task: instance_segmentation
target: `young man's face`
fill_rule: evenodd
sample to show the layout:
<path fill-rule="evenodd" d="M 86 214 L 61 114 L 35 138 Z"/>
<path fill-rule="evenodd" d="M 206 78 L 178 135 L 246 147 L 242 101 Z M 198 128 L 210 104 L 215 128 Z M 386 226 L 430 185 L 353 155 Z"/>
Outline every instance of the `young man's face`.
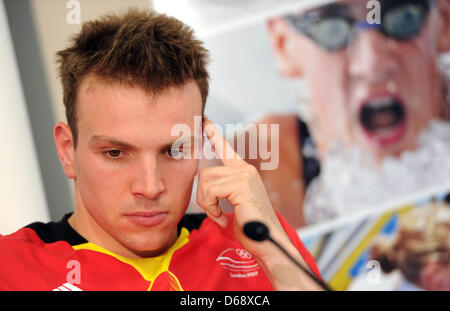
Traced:
<path fill-rule="evenodd" d="M 431 118 L 438 116 L 443 103 L 441 82 L 436 63 L 436 51 L 434 51 L 435 30 L 429 14 L 420 34 L 410 40 L 402 41 L 392 39 L 373 29 L 366 29 L 358 33 L 352 43 L 340 50 L 329 51 L 296 30 L 283 19 L 276 20 L 271 26 L 271 32 L 281 69 L 289 77 L 304 77 L 310 92 L 310 106 L 317 117 L 317 122 L 312 129 L 322 148 L 326 150 L 333 141 L 340 140 L 348 144 L 360 146 L 378 158 L 390 155 L 398 155 L 404 150 L 414 148 L 418 134 Z M 358 10 L 363 18 L 369 10 L 365 8 L 366 1 L 353 0 L 338 2 Z"/>
<path fill-rule="evenodd" d="M 158 254 L 170 247 L 177 236 L 177 225 L 184 214 L 190 199 L 194 175 L 197 171 L 198 160 L 187 159 L 175 160 L 170 150 L 172 144 L 178 137 L 171 136 L 171 129 L 176 124 L 187 124 L 194 134 L 194 116 L 202 116 L 202 102 L 199 88 L 195 82 L 190 82 L 182 87 L 172 87 L 156 95 L 146 92 L 141 87 L 128 87 L 117 83 L 107 84 L 88 75 L 81 84 L 77 98 L 78 134 L 77 146 L 73 153 L 73 170 L 65 168 L 67 175 L 75 180 L 76 190 L 76 210 L 75 225 L 82 214 L 84 230 L 89 236 L 94 236 L 103 247 L 130 256 L 129 252 L 141 256 L 149 256 Z"/>

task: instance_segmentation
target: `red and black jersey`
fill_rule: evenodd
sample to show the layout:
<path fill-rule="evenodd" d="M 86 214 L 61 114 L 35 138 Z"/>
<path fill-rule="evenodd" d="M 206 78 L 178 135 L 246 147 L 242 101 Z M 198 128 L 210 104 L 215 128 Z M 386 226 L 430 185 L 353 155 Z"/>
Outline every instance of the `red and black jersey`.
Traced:
<path fill-rule="evenodd" d="M 8 236 L 0 236 L 0 290 L 234 290 L 273 290 L 270 282 L 256 261 L 235 239 L 233 225 L 223 229 L 203 214 L 186 214 L 178 225 L 178 238 L 170 249 L 158 257 L 135 259 L 121 257 L 86 240 L 73 229 L 68 222 L 69 213 L 60 222 L 40 223 L 33 223 Z M 279 219 L 291 241 L 296 247 L 311 270 L 320 278 L 320 275 L 314 260 L 297 236 L 296 231 L 279 215 Z M 233 214 L 226 215 L 232 224 Z"/>

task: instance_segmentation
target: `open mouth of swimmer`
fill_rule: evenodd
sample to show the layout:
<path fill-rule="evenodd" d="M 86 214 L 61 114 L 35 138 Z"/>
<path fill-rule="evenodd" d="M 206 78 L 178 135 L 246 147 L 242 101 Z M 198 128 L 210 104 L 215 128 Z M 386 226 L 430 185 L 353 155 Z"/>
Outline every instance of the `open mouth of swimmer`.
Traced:
<path fill-rule="evenodd" d="M 404 103 L 399 99 L 393 96 L 382 96 L 384 97 L 372 98 L 363 103 L 359 112 L 359 120 L 366 134 L 372 139 L 377 139 L 377 141 L 385 144 L 395 142 L 399 140 L 403 136 L 406 122 L 406 111 Z"/>

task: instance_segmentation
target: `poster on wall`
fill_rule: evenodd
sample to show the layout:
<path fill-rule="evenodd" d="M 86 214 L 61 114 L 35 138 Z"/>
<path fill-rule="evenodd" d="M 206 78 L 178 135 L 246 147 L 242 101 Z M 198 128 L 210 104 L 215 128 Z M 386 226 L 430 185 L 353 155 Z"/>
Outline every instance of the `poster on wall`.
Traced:
<path fill-rule="evenodd" d="M 333 290 L 396 290 L 405 291 L 430 290 L 435 291 L 450 290 L 450 184 L 446 191 L 438 191 L 416 196 L 402 204 L 385 207 L 368 214 L 339 223 L 331 223 L 316 229 L 312 227 L 299 231 L 302 240 L 315 258 L 324 280 Z"/>
<path fill-rule="evenodd" d="M 166 1 L 155 1 L 155 8 L 174 14 L 192 25 L 211 52 L 211 88 L 206 113 L 226 130 L 225 124 L 245 124 L 231 136 L 234 147 L 241 137 L 246 144 L 239 155 L 258 168 L 274 208 L 297 229 L 316 259 L 325 280 L 333 287 L 340 290 L 363 289 L 401 290 L 406 289 L 449 289 L 449 206 L 448 199 L 450 176 L 450 45 L 439 45 L 450 35 L 450 27 L 435 27 L 441 18 L 450 14 L 450 4 L 445 1 L 416 0 L 320 1 L 214 1 L 186 0 L 178 11 Z M 264 157 L 258 148 L 262 145 L 271 147 Z M 251 141 L 256 141 L 256 152 L 252 152 Z M 262 163 L 277 163 L 269 169 Z M 348 221 L 362 212 L 365 216 Z M 205 166 L 218 164 L 203 162 Z"/>

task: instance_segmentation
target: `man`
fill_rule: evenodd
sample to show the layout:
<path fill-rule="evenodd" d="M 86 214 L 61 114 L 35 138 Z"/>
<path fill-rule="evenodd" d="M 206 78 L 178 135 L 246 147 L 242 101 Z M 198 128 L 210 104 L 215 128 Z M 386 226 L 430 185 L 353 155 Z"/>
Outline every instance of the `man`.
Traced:
<path fill-rule="evenodd" d="M 290 226 L 275 215 L 256 170 L 237 156 L 225 158 L 225 151 L 230 148 L 208 119 L 204 121 L 205 132 L 217 152 L 222 154 L 224 166 L 201 170 L 197 201 L 209 215 L 185 215 L 198 165 L 198 159 L 187 157 L 178 158 L 177 154 L 188 149 L 195 137 L 173 137 L 170 130 L 177 124 L 187 125 L 193 134 L 195 116 L 202 116 L 208 92 L 207 52 L 194 37 L 191 29 L 175 19 L 168 16 L 131 10 L 121 16 L 107 16 L 84 25 L 81 32 L 72 39 L 70 47 L 58 53 L 66 114 L 68 124 L 59 121 L 54 130 L 55 143 L 62 166 L 67 177 L 74 180 L 76 198 L 75 211 L 56 223 L 34 223 L 8 236 L 0 237 L 0 290 L 252 290 L 319 289 L 317 285 L 267 241 L 257 242 L 246 237 L 241 229 L 248 221 L 259 221 L 266 224 L 274 238 L 298 261 L 305 263 L 319 277 L 315 263 Z M 217 203 L 219 198 L 227 198 L 235 207 L 234 215 L 223 214 Z M 172 145 L 181 139 L 185 142 L 176 149 Z"/>
<path fill-rule="evenodd" d="M 330 0 L 328 4 L 270 19 L 267 26 L 280 74 L 294 83 L 298 90 L 307 91 L 299 104 L 300 118 L 296 114 L 267 116 L 256 123 L 280 125 L 280 165 L 276 170 L 260 172 L 275 209 L 283 215 L 295 228 L 338 216 L 347 215 L 361 209 L 431 185 L 439 185 L 448 176 L 449 162 L 448 157 L 449 143 L 446 134 L 450 130 L 448 120 L 450 109 L 447 95 L 449 82 L 438 67 L 439 55 L 450 51 L 450 0 L 391 0 L 369 1 L 352 0 L 338 1 Z M 376 2 L 380 4 L 379 23 L 372 21 Z M 418 140 L 424 129 L 430 138 Z M 248 160 L 258 168 L 261 160 Z M 436 138 L 440 146 L 434 145 L 431 138 Z M 378 167 L 378 174 L 367 168 Z"/>

